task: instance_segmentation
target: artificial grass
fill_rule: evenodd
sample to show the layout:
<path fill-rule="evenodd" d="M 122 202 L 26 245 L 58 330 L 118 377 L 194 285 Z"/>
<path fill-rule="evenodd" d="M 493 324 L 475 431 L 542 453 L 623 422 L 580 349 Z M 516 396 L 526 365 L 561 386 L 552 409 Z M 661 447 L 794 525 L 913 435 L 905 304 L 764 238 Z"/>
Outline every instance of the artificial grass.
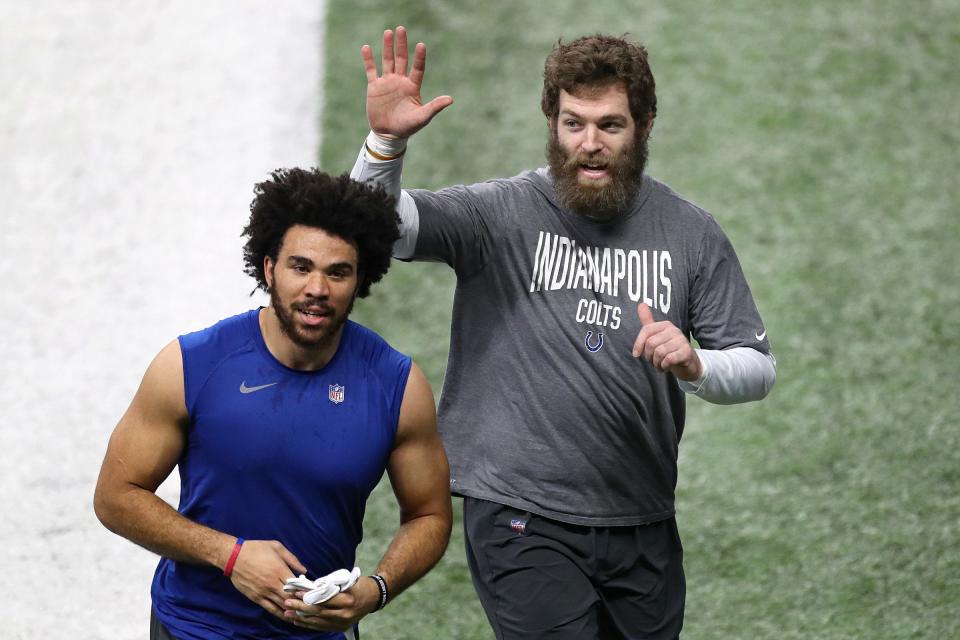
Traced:
<path fill-rule="evenodd" d="M 330 172 L 349 171 L 366 131 L 360 44 L 379 45 L 382 29 L 402 24 L 429 49 L 424 97 L 450 93 L 456 102 L 412 140 L 405 162 L 404 185 L 433 188 L 511 174 L 542 163 L 546 127 L 538 106 L 542 61 L 555 40 L 593 32 L 629 33 L 647 45 L 658 84 L 659 111 L 651 147 L 650 173 L 712 212 L 731 238 L 753 289 L 780 366 L 775 392 L 762 403 L 718 408 L 692 398 L 681 448 L 678 510 L 688 581 L 686 638 L 946 638 L 957 634 L 955 603 L 960 601 L 960 456 L 959 401 L 950 388 L 960 356 L 960 306 L 957 201 L 960 78 L 952 67 L 960 51 L 960 6 L 949 2 L 755 2 L 705 3 L 443 2 L 328 2 L 322 166 Z M 354 315 L 419 361 L 439 394 L 445 368 L 453 277 L 443 265 L 397 265 Z M 367 637 L 492 638 L 469 582 L 458 526 L 450 548 L 440 566 L 387 609 L 363 622 Z M 388 484 L 380 485 L 369 508 L 360 566 L 372 568 L 397 524 Z"/>

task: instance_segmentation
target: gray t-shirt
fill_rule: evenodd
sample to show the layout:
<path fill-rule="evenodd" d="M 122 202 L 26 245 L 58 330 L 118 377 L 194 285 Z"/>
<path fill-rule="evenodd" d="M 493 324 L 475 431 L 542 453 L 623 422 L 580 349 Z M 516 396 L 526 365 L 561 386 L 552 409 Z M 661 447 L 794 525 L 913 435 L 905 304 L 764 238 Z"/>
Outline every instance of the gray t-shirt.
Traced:
<path fill-rule="evenodd" d="M 634 525 L 665 519 L 674 513 L 678 445 L 684 426 L 685 396 L 674 375 L 658 372 L 647 361 L 631 357 L 632 346 L 641 327 L 636 308 L 641 301 L 651 306 L 655 320 L 668 319 L 707 349 L 749 347 L 769 353 L 763 325 L 733 248 L 713 217 L 652 178 L 646 177 L 630 212 L 610 222 L 596 222 L 570 212 L 558 205 L 548 172 L 543 169 L 514 177 L 437 191 L 408 190 L 419 210 L 419 232 L 414 259 L 445 261 L 457 271 L 449 361 L 439 408 L 440 429 L 451 464 L 451 490 L 456 494 L 494 501 L 565 522 L 595 526 Z"/>

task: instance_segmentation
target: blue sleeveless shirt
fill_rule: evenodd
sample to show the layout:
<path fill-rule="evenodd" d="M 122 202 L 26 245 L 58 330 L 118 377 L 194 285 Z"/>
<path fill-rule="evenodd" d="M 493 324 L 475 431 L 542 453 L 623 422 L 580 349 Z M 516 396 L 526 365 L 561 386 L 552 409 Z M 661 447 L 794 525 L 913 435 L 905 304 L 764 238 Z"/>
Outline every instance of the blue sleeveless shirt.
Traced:
<path fill-rule="evenodd" d="M 257 309 L 225 320 L 205 330 L 180 336 L 189 424 L 185 449 L 178 463 L 181 482 L 179 513 L 196 522 L 246 540 L 278 540 L 306 566 L 312 579 L 355 564 L 355 549 L 360 542 L 366 501 L 383 474 L 392 449 L 411 360 L 395 350 L 373 331 L 351 321 L 345 323 L 337 353 L 323 369 L 307 373 L 286 367 L 269 353 L 259 326 Z M 242 595 L 218 568 L 160 559 L 151 590 L 157 619 L 179 640 L 218 638 L 342 638 L 342 634 L 309 632 L 280 621 Z"/>

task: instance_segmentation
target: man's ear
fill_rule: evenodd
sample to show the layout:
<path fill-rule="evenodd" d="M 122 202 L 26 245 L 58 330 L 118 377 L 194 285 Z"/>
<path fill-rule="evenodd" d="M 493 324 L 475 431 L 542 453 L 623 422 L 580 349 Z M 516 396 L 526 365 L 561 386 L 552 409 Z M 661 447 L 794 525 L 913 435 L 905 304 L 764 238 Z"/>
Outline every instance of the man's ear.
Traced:
<path fill-rule="evenodd" d="M 264 274 L 265 280 L 269 289 L 273 289 L 273 285 L 274 275 L 273 270 L 274 264 L 270 256 L 264 256 Z"/>
<path fill-rule="evenodd" d="M 358 294 L 364 280 L 364 276 L 362 272 L 358 272 L 357 283 L 354 290 L 352 300 L 354 303 L 358 298 Z"/>
<path fill-rule="evenodd" d="M 549 129 L 551 133 L 556 134 L 557 118 L 548 117 L 547 120 L 548 129 Z"/>
<path fill-rule="evenodd" d="M 650 135 L 654 126 L 655 116 L 650 116 L 647 124 L 645 128 L 645 136 L 647 139 Z"/>

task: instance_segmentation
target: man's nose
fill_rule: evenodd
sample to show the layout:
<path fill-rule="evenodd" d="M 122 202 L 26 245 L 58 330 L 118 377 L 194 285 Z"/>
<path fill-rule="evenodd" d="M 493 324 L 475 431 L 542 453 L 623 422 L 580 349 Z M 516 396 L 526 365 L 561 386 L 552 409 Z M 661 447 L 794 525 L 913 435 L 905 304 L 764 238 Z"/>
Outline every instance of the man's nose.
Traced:
<path fill-rule="evenodd" d="M 594 153 L 601 150 L 603 148 L 603 144 L 600 138 L 600 132 L 598 128 L 592 125 L 588 125 L 584 131 L 584 136 L 581 145 L 581 147 L 585 153 Z"/>
<path fill-rule="evenodd" d="M 326 275 L 319 273 L 312 273 L 309 277 L 305 286 L 305 294 L 312 297 L 327 297 L 329 294 L 329 288 Z"/>

